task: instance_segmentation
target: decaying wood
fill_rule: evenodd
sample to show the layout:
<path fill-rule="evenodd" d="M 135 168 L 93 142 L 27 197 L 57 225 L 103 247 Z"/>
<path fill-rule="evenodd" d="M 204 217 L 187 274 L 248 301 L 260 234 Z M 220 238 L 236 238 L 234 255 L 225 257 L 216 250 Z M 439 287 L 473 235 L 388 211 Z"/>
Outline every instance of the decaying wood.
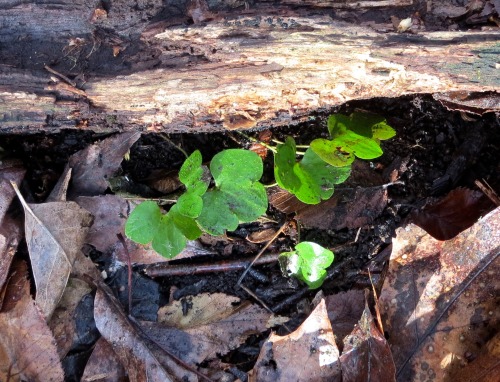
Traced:
<path fill-rule="evenodd" d="M 10 1 L 0 5 L 0 63 L 0 133 L 54 131 L 66 128 L 89 129 L 96 131 L 137 130 L 174 132 L 215 131 L 292 124 L 302 121 L 313 111 L 329 109 L 350 100 L 377 97 L 393 97 L 414 93 L 438 93 L 444 99 L 466 98 L 473 92 L 493 92 L 500 87 L 497 58 L 500 52 L 498 32 L 420 32 L 416 34 L 399 34 L 392 31 L 392 26 L 366 23 L 352 24 L 333 18 L 327 13 L 288 8 L 284 5 L 269 6 L 264 3 L 224 2 L 226 12 L 211 11 L 206 18 L 197 16 L 201 23 L 187 24 L 186 2 L 180 2 L 176 12 L 152 22 L 166 11 L 161 0 L 152 1 L 142 8 L 129 0 L 107 9 L 84 1 L 61 0 L 54 4 Z M 407 6 L 409 15 L 414 11 L 410 1 L 311 1 L 306 4 L 316 6 L 377 6 L 394 5 Z M 488 110 L 500 111 L 498 94 L 494 93 L 489 98 Z M 76 86 L 45 70 L 45 66 L 70 79 Z"/>

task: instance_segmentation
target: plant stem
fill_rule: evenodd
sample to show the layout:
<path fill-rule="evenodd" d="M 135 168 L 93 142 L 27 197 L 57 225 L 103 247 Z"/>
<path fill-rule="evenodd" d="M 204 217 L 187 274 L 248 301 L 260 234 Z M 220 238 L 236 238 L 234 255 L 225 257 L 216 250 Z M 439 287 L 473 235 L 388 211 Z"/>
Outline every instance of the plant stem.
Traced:
<path fill-rule="evenodd" d="M 187 159 L 189 156 L 185 150 L 179 146 L 177 145 L 172 141 L 165 135 L 164 134 L 160 134 L 160 137 L 172 145 L 184 154 Z"/>
<path fill-rule="evenodd" d="M 268 185 L 264 185 L 265 188 L 270 188 L 278 185 L 278 183 L 276 182 Z"/>
<path fill-rule="evenodd" d="M 251 141 L 259 144 L 263 146 L 274 153 L 277 153 L 277 149 L 273 146 L 269 145 L 265 143 L 244 133 L 236 130 L 236 134 L 237 133 L 241 135 L 247 139 Z"/>

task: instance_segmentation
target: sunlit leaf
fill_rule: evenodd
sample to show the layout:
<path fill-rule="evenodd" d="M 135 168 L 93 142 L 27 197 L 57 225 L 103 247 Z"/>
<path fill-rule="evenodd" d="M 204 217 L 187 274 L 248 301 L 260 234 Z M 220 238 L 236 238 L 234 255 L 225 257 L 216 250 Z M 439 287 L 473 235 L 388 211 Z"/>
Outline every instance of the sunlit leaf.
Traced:
<path fill-rule="evenodd" d="M 282 253 L 279 259 L 283 272 L 294 276 L 308 285 L 310 289 L 315 289 L 320 287 L 327 275 L 326 270 L 332 263 L 334 259 L 333 252 L 314 242 L 301 242 L 296 246 L 294 251 Z"/>
<path fill-rule="evenodd" d="M 197 220 L 202 228 L 213 235 L 221 235 L 227 230 L 235 230 L 239 222 L 247 222 L 255 220 L 267 210 L 267 196 L 264 186 L 257 181 L 262 177 L 263 168 L 262 161 L 258 155 L 251 151 L 236 149 L 222 151 L 214 157 L 210 165 L 210 169 L 216 183 L 217 187 L 203 195 L 203 208 Z"/>

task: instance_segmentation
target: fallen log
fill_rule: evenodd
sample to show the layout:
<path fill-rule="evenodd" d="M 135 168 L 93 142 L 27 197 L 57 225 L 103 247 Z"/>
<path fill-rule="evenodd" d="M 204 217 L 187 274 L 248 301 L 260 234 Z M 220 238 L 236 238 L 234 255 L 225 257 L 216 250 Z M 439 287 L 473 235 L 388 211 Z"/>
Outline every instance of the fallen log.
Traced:
<path fill-rule="evenodd" d="M 98 132 L 133 130 L 172 132 L 204 132 L 295 124 L 304 121 L 315 111 L 328 110 L 350 100 L 398 96 L 417 93 L 430 93 L 447 105 L 473 103 L 466 111 L 478 113 L 500 111 L 498 56 L 500 56 L 499 30 L 455 32 L 448 31 L 397 33 L 389 23 L 391 13 L 387 11 L 385 24 L 368 21 L 355 24 L 339 20 L 332 12 L 318 11 L 318 7 L 397 6 L 398 12 L 412 15 L 415 10 L 415 1 L 310 1 L 303 3 L 309 7 L 295 8 L 288 5 L 298 3 L 291 0 L 271 6 L 263 2 L 250 5 L 245 2 L 218 2 L 219 12 L 196 0 L 188 6 L 182 1 L 177 11 L 167 16 L 162 1 L 152 1 L 141 7 L 133 1 L 103 2 L 96 6 L 83 1 L 63 0 L 53 4 L 11 1 L 0 4 L 0 25 L 4 26 L 0 38 L 0 133 L 17 133 L 56 132 L 62 129 L 88 129 Z"/>

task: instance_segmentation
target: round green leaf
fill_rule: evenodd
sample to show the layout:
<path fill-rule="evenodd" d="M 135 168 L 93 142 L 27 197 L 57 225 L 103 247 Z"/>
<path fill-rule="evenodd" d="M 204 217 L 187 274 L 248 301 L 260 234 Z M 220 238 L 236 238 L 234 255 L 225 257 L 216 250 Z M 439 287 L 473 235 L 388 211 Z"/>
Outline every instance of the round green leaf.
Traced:
<path fill-rule="evenodd" d="M 294 171 L 294 167 L 296 163 L 296 147 L 294 139 L 291 137 L 287 137 L 285 143 L 278 145 L 274 158 L 274 169 L 275 179 L 279 186 L 287 190 L 291 191 L 300 187 L 300 181 Z"/>
<path fill-rule="evenodd" d="M 235 185 L 228 184 L 222 188 L 220 196 L 224 198 L 229 209 L 237 217 L 240 222 L 250 222 L 257 219 L 266 212 L 268 205 L 267 193 L 263 185 L 257 182 L 255 182 L 243 189 Z"/>
<path fill-rule="evenodd" d="M 366 138 L 351 131 L 347 131 L 346 133 L 339 136 L 335 138 L 332 142 L 332 146 L 336 147 L 340 147 L 342 151 L 353 153 L 357 157 L 363 159 L 373 159 L 381 156 L 383 152 L 378 142 L 370 138 Z M 316 150 L 314 151 L 321 156 Z"/>
<path fill-rule="evenodd" d="M 348 116 L 341 114 L 333 114 L 328 117 L 327 125 L 330 136 L 333 138 L 344 133 L 349 127 L 351 123 L 350 119 Z"/>
<path fill-rule="evenodd" d="M 376 124 L 372 126 L 373 138 L 375 139 L 382 140 L 386 140 L 391 138 L 395 136 L 396 132 L 391 126 L 390 127 L 384 119 L 383 121 Z"/>
<path fill-rule="evenodd" d="M 333 140 L 320 139 L 316 139 L 311 142 L 310 147 L 322 160 L 331 165 L 335 167 L 342 167 L 349 166 L 355 159 L 353 154 L 350 150 L 346 150 L 343 146 L 336 141 L 338 137 Z M 339 136 L 343 137 L 344 135 Z"/>
<path fill-rule="evenodd" d="M 186 159 L 181 168 L 179 172 L 179 179 L 188 189 L 192 187 L 199 182 L 201 178 L 203 173 L 202 164 L 202 156 L 199 150 L 196 150 Z"/>
<path fill-rule="evenodd" d="M 152 248 L 162 256 L 168 258 L 172 258 L 179 254 L 186 246 L 186 238 L 176 226 L 172 218 L 168 215 L 163 215 L 158 230 L 152 242 Z"/>
<path fill-rule="evenodd" d="M 170 210 L 168 214 L 170 215 L 175 225 L 182 233 L 186 238 L 190 240 L 194 240 L 198 238 L 202 235 L 202 232 L 195 220 L 180 213 L 178 208 L 178 204 L 175 204 Z"/>
<path fill-rule="evenodd" d="M 230 209 L 223 193 L 219 190 L 214 190 L 206 193 L 203 197 L 203 208 L 201 213 L 197 220 L 200 226 L 207 232 L 212 235 L 222 235 L 227 230 L 232 231 L 237 228 L 239 221 L 237 217 Z"/>
<path fill-rule="evenodd" d="M 162 216 L 159 206 L 154 201 L 145 201 L 137 206 L 131 213 L 125 225 L 125 235 L 133 241 L 142 244 L 147 244 L 151 242 L 155 236 L 158 230 Z"/>
<path fill-rule="evenodd" d="M 302 169 L 302 170 L 308 174 L 310 178 L 318 187 L 319 197 L 324 200 L 328 199 L 333 195 L 334 189 L 334 185 L 342 183 L 350 176 L 351 168 L 350 166 L 340 167 L 334 167 L 325 162 L 310 148 L 308 148 L 305 153 L 302 159 L 298 164 Z"/>
<path fill-rule="evenodd" d="M 294 173 L 299 180 L 299 186 L 288 191 L 292 192 L 301 202 L 308 204 L 318 204 L 321 200 L 321 190 L 319 186 L 310 173 L 306 171 L 297 163 L 294 167 Z"/>
<path fill-rule="evenodd" d="M 249 150 L 237 149 L 228 149 L 216 154 L 213 158 L 210 164 L 210 170 L 218 187 L 221 187 L 227 183 L 244 185 L 250 182 L 258 181 L 262 177 L 263 169 L 262 159 L 255 153 Z"/>
<path fill-rule="evenodd" d="M 188 189 L 188 191 L 180 196 L 176 204 L 178 212 L 183 215 L 190 218 L 194 218 L 198 217 L 202 210 L 203 205 L 203 201 L 201 197 L 194 192 L 191 192 L 191 189 Z"/>

